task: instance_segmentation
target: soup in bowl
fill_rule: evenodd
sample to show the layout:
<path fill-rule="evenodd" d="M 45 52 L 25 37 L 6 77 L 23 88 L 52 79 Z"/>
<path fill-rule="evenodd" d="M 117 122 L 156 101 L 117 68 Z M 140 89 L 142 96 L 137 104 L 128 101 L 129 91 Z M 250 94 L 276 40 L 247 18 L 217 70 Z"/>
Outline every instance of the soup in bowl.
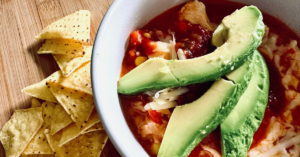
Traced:
<path fill-rule="evenodd" d="M 243 2 L 257 7 L 239 3 L 226 1 L 190 1 L 146 1 L 126 2 L 116 1 L 109 10 L 99 29 L 94 46 L 92 64 L 92 74 L 93 90 L 98 110 L 105 128 L 114 144 L 123 156 L 197 156 L 225 156 L 235 154 L 253 156 L 274 156 L 279 155 L 298 156 L 300 143 L 299 136 L 297 115 L 299 74 L 298 70 L 300 53 L 297 43 L 300 41 L 297 35 L 300 31 L 296 19 L 286 15 L 285 11 L 279 15 L 275 10 L 282 2 L 261 2 L 256 4 L 247 1 Z M 281 21 L 294 24 L 289 28 Z M 291 4 L 284 4 L 282 9 L 288 9 Z"/>

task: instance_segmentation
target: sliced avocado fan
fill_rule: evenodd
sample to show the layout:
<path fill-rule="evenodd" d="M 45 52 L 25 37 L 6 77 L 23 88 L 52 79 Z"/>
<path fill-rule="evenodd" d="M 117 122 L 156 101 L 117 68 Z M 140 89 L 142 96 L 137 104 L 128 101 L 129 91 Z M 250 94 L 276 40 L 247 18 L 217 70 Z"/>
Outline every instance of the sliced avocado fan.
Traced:
<path fill-rule="evenodd" d="M 222 22 L 218 27 L 213 34 L 212 43 L 214 45 L 218 48 L 213 52 L 204 56 L 192 59 L 184 60 L 167 60 L 156 58 L 149 59 L 136 68 L 131 71 L 120 79 L 118 83 L 118 93 L 130 95 L 150 90 L 163 88 L 184 86 L 196 83 L 200 83 L 215 80 L 239 67 L 244 63 L 248 56 L 252 54 L 260 44 L 264 33 L 264 24 L 262 21 L 262 15 L 256 6 L 248 6 L 236 11 L 222 20 Z"/>
<path fill-rule="evenodd" d="M 251 78 L 254 68 L 253 70 L 254 65 L 252 61 L 254 56 L 252 54 L 245 63 L 240 67 L 234 71 L 230 75 L 232 80 L 238 80 L 239 83 L 222 79 L 217 80 L 205 94 L 201 97 L 192 103 L 181 106 L 177 106 L 174 110 L 171 116 L 165 132 L 163 140 L 161 146 L 159 150 L 158 157 L 184 157 L 188 156 L 193 149 L 200 143 L 200 141 L 212 131 L 216 129 L 219 124 L 228 116 L 233 109 L 237 103 L 240 97 L 245 90 Z"/>
<path fill-rule="evenodd" d="M 257 51 L 254 53 L 255 59 L 254 58 L 255 66 L 254 71 L 249 84 L 244 93 L 235 107 L 229 115 L 220 126 L 221 126 L 222 148 L 222 157 L 247 157 L 247 152 L 251 145 L 253 138 L 255 132 L 256 132 L 262 121 L 267 104 L 268 100 L 269 84 L 269 75 L 267 67 L 263 58 L 260 53 Z M 232 78 L 231 73 L 226 78 Z"/>

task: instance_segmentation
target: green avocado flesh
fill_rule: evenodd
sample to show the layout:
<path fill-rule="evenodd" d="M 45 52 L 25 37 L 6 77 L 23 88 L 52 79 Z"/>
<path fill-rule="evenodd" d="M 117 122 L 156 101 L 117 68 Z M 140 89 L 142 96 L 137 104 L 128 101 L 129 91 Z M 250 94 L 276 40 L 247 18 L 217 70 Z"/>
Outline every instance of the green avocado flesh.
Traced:
<path fill-rule="evenodd" d="M 262 13 L 254 6 L 248 6 L 236 11 L 232 14 L 224 18 L 213 34 L 212 44 L 218 47 L 214 52 L 201 57 L 185 60 L 167 60 L 155 58 L 150 59 L 131 71 L 120 79 L 118 83 L 118 93 L 130 95 L 150 90 L 163 88 L 184 86 L 196 83 L 200 83 L 215 80 L 237 68 L 243 64 L 249 55 L 251 55 L 261 42 L 264 32 L 264 24 L 262 21 Z M 162 68 L 168 70 L 161 70 Z"/>
<path fill-rule="evenodd" d="M 254 60 L 255 66 L 254 71 L 249 84 L 247 88 L 244 93 L 235 107 L 229 115 L 220 126 L 221 126 L 222 148 L 222 153 L 223 157 L 247 157 L 247 152 L 252 142 L 254 133 L 256 132 L 263 118 L 268 99 L 269 83 L 269 79 L 268 70 L 263 58 L 257 50 L 254 54 L 255 58 Z"/>
<path fill-rule="evenodd" d="M 200 141 L 212 131 L 216 129 L 219 124 L 228 116 L 237 103 L 241 95 L 245 90 L 248 84 L 252 74 L 254 65 L 252 61 L 254 56 L 252 54 L 245 63 L 241 67 L 234 71 L 230 75 L 230 79 L 240 81 L 237 83 L 233 82 L 222 79 L 217 80 L 205 94 L 201 97 L 192 103 L 181 106 L 176 107 L 172 114 L 165 133 L 158 155 L 158 157 L 181 157 L 188 156 L 193 149 L 200 143 Z"/>

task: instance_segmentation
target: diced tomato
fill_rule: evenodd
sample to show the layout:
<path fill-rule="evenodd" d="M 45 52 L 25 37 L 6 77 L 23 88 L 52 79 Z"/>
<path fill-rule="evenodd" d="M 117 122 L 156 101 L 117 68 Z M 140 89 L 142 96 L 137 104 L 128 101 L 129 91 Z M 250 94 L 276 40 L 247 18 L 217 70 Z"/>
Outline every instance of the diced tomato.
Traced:
<path fill-rule="evenodd" d="M 140 35 L 142 35 L 142 31 L 140 30 L 136 30 L 138 31 L 134 31 L 130 34 L 130 38 L 131 44 L 135 45 L 140 44 L 141 44 L 142 40 L 142 36 Z"/>
<path fill-rule="evenodd" d="M 183 43 L 179 42 L 178 41 L 175 45 L 175 51 L 177 52 L 179 48 L 182 48 L 183 47 Z"/>
<path fill-rule="evenodd" d="M 149 116 L 152 120 L 153 122 L 157 123 L 162 124 L 162 117 L 160 113 L 155 110 L 150 110 L 152 109 L 148 110 Z"/>
<path fill-rule="evenodd" d="M 129 51 L 130 56 L 133 57 L 137 54 L 134 52 L 137 52 L 133 49 Z"/>
<path fill-rule="evenodd" d="M 156 45 L 155 42 L 143 36 L 142 37 L 143 31 L 139 30 L 136 31 L 133 31 L 130 35 L 130 47 L 136 49 L 136 51 L 142 52 L 143 51 L 147 56 L 153 54 L 155 49 L 156 49 Z M 132 57 L 131 51 L 130 53 L 131 49 L 129 52 Z"/>
<path fill-rule="evenodd" d="M 181 32 L 186 32 L 188 25 L 185 21 L 179 21 L 179 22 L 178 26 Z"/>
<path fill-rule="evenodd" d="M 142 43 L 144 50 L 144 51 L 146 54 L 148 56 L 154 53 L 155 48 L 156 50 L 156 46 L 155 42 L 147 38 L 143 38 Z"/>
<path fill-rule="evenodd" d="M 289 53 L 294 54 L 295 52 L 296 51 L 292 48 L 291 47 L 288 51 L 287 49 L 287 53 Z"/>

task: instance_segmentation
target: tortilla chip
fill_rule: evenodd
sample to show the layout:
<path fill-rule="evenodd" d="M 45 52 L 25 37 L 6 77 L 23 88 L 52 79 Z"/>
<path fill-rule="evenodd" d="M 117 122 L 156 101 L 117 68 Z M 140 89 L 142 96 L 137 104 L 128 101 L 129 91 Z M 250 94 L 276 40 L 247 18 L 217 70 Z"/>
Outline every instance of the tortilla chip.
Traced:
<path fill-rule="evenodd" d="M 6 153 L 6 157 L 19 157 L 28 144 L 32 139 L 41 127 L 43 123 L 42 112 L 42 108 L 40 107 L 36 107 L 34 108 L 27 109 L 21 110 L 16 110 L 9 121 L 6 123 L 0 132 L 0 140 L 2 143 Z"/>
<path fill-rule="evenodd" d="M 106 142 L 108 138 L 106 133 L 104 132 L 106 131 L 98 131 L 85 134 L 79 136 L 73 140 L 67 143 L 62 147 L 57 146 L 62 135 L 61 132 L 59 132 L 53 136 L 52 137 L 46 129 L 45 133 L 48 141 L 50 145 L 53 149 L 57 157 L 99 157 Z"/>
<path fill-rule="evenodd" d="M 88 62 L 81 67 L 75 71 L 70 75 L 66 78 L 61 78 L 57 81 L 63 86 L 71 88 L 88 94 L 92 95 L 92 89 L 90 75 L 90 62 Z"/>
<path fill-rule="evenodd" d="M 84 57 L 87 58 L 91 59 L 92 54 L 93 46 L 84 46 Z"/>
<path fill-rule="evenodd" d="M 179 19 L 187 21 L 193 24 L 198 24 L 210 31 L 214 31 L 214 28 L 208 17 L 206 13 L 206 8 L 204 4 L 203 3 L 196 0 L 187 3 L 183 6 L 179 12 Z"/>
<path fill-rule="evenodd" d="M 83 46 L 81 42 L 75 40 L 63 39 L 47 39 L 40 49 L 39 49 L 37 53 L 40 54 L 55 54 L 72 55 L 83 56 Z"/>
<path fill-rule="evenodd" d="M 101 122 L 94 124 L 93 126 L 88 129 L 86 129 L 85 132 L 84 130 L 82 134 L 96 131 L 103 130 L 104 130 L 103 126 Z"/>
<path fill-rule="evenodd" d="M 79 127 L 83 127 L 88 120 L 94 108 L 94 103 L 93 96 L 87 94 L 70 88 L 65 87 L 54 81 L 49 81 L 47 83 L 50 90 L 71 118 L 76 124 Z"/>
<path fill-rule="evenodd" d="M 67 113 L 64 109 L 60 104 L 57 104 L 54 111 L 53 115 L 51 119 L 51 135 L 53 135 L 70 124 L 73 122 L 69 115 Z"/>
<path fill-rule="evenodd" d="M 50 129 L 51 120 L 50 120 L 53 115 L 54 110 L 56 105 L 54 103 L 50 102 L 43 102 L 42 106 L 43 112 L 43 117 L 44 121 L 42 126 L 35 136 L 34 137 L 27 146 L 25 150 L 24 150 L 22 154 L 52 154 L 53 152 L 48 143 L 44 134 L 44 130 L 46 129 Z"/>
<path fill-rule="evenodd" d="M 38 39 L 53 39 L 57 38 L 61 39 L 71 39 L 78 40 L 84 42 L 89 42 L 90 38 L 90 11 L 86 10 L 79 10 L 74 13 L 64 17 L 61 19 L 52 23 L 42 30 L 42 32 L 35 37 Z"/>
<path fill-rule="evenodd" d="M 36 98 L 32 98 L 31 101 L 31 108 L 37 107 L 41 107 L 42 105 Z"/>
<path fill-rule="evenodd" d="M 45 79 L 40 82 L 37 83 L 26 87 L 21 90 L 21 92 L 23 92 L 25 94 L 41 99 L 52 102 L 57 102 L 56 98 L 53 95 L 46 85 L 47 80 L 55 79 L 59 79 L 57 78 L 61 77 L 61 72 L 59 71 L 57 71 Z"/>
<path fill-rule="evenodd" d="M 70 141 L 77 137 L 81 134 L 86 130 L 93 126 L 95 124 L 99 122 L 100 122 L 99 116 L 98 115 L 96 109 L 94 109 L 89 119 L 85 125 L 84 127 L 80 128 L 77 127 L 75 123 L 73 123 L 62 130 L 62 137 L 59 142 L 59 145 L 60 147 Z"/>
<path fill-rule="evenodd" d="M 19 157 L 55 157 L 55 155 L 53 154 L 30 154 L 26 155 L 22 155 Z"/>
<path fill-rule="evenodd" d="M 85 46 L 84 50 L 81 57 L 75 54 L 63 54 L 65 55 L 57 54 L 53 54 L 53 56 L 62 72 L 65 77 L 68 77 L 71 73 L 77 69 L 83 64 L 91 60 L 92 46 Z"/>

